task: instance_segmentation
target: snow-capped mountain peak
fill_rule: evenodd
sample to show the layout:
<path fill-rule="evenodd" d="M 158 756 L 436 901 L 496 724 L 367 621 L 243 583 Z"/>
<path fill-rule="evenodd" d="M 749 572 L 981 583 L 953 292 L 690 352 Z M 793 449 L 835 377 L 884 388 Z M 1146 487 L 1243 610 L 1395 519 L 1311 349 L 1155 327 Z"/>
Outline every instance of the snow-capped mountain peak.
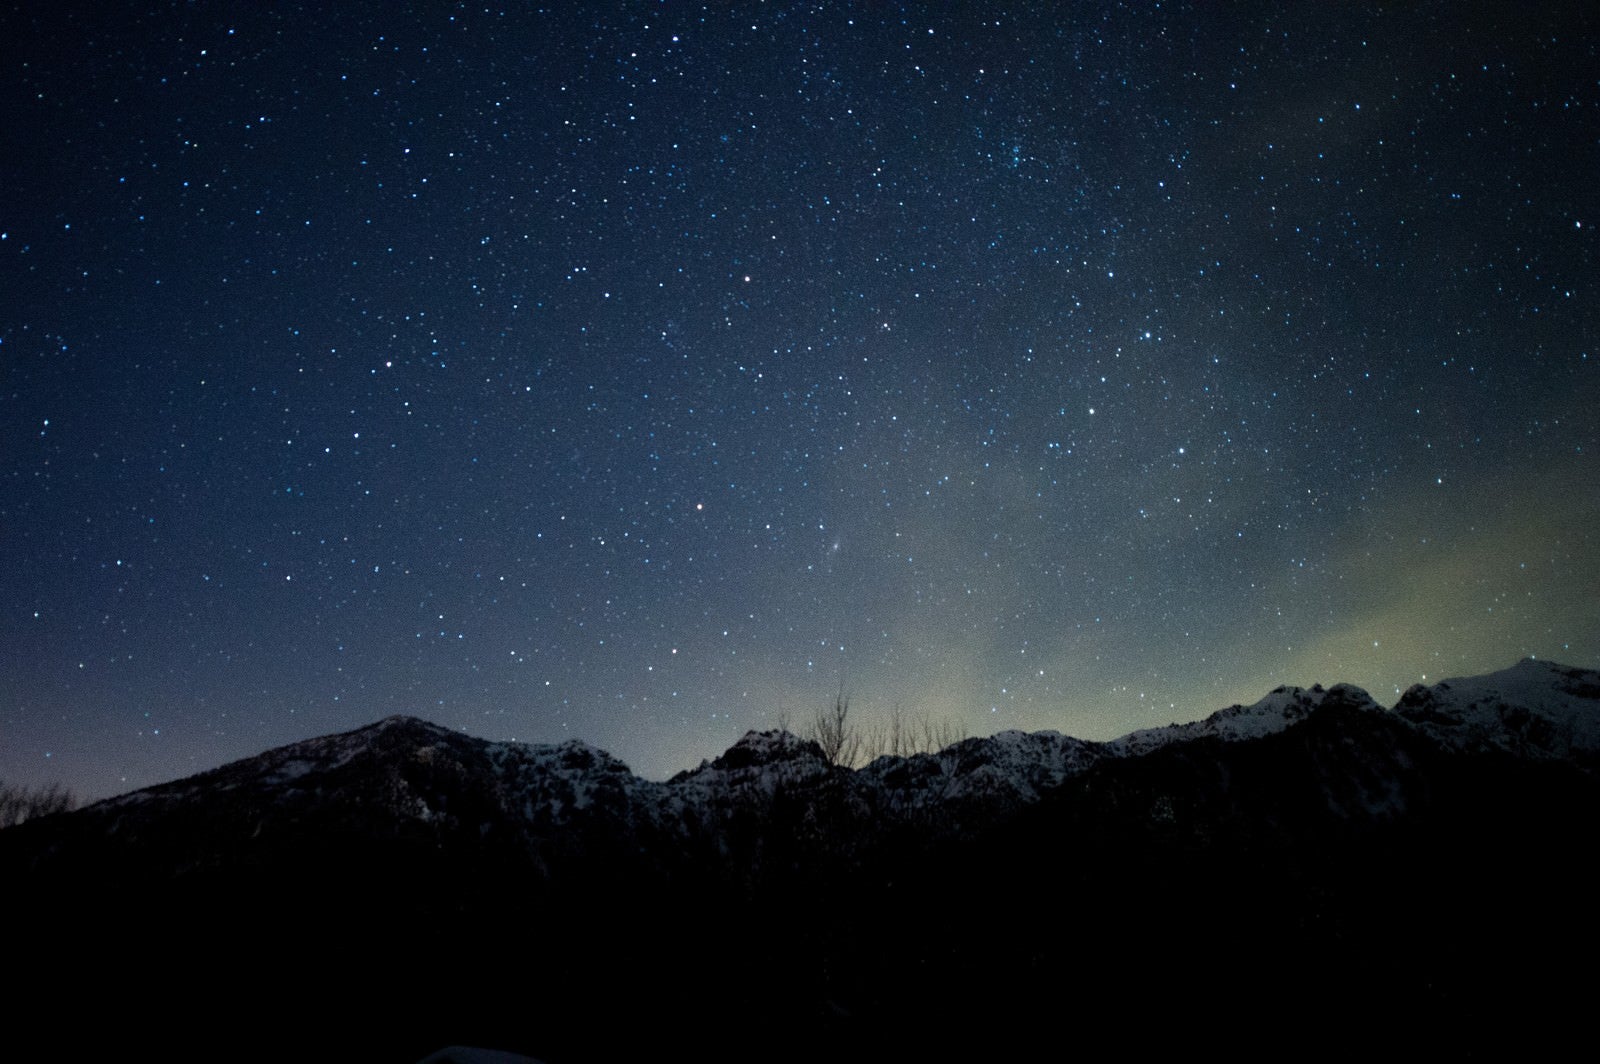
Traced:
<path fill-rule="evenodd" d="M 1174 743 L 1188 742 L 1209 737 L 1228 742 L 1251 740 L 1283 731 L 1319 710 L 1335 706 L 1364 712 L 1384 712 L 1383 708 L 1359 687 L 1341 683 L 1325 689 L 1320 684 L 1307 688 L 1287 685 L 1279 686 L 1262 699 L 1250 705 L 1235 704 L 1212 714 L 1201 721 L 1140 730 L 1107 744 L 1109 751 L 1118 756 L 1141 756 Z"/>
<path fill-rule="evenodd" d="M 1507 669 L 1484 675 L 1444 680 L 1431 686 L 1413 685 L 1394 707 L 1397 714 L 1449 749 L 1467 753 L 1495 750 L 1538 759 L 1577 757 L 1590 759 L 1600 754 L 1600 673 L 1528 657 Z"/>

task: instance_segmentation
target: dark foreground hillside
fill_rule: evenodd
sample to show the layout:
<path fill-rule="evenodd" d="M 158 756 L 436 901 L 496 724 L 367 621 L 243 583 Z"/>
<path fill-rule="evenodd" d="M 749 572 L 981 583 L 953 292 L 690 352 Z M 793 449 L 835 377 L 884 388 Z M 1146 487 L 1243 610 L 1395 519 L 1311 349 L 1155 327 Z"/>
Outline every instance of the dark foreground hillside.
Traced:
<path fill-rule="evenodd" d="M 1600 811 L 1592 734 L 1600 722 L 1597 674 L 1528 662 L 1502 674 L 1414 691 L 1390 711 L 1351 688 L 1287 690 L 1205 722 L 1104 744 L 1012 733 L 853 772 L 828 765 L 814 746 L 777 733 L 749 736 L 717 761 L 662 785 L 639 780 L 606 754 L 576 743 L 532 748 L 482 742 L 404 718 L 291 747 L 196 778 L 0 832 L 0 868 L 12 916 L 5 981 L 8 1057 L 410 1061 L 452 1042 L 514 1049 L 556 1062 L 692 1055 L 698 1059 L 1031 1059 L 1116 1048 L 1327 1057 L 1381 1047 L 1484 1057 L 1554 1048 L 1582 1030 L 1596 991 L 1597 924 L 1589 867 Z"/>

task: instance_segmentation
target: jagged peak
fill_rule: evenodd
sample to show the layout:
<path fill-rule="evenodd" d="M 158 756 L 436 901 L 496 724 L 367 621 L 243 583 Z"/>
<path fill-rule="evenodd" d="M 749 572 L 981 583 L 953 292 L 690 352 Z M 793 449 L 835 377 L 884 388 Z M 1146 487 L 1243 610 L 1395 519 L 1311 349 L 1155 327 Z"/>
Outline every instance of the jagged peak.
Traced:
<path fill-rule="evenodd" d="M 667 780 L 665 786 L 679 795 L 687 795 L 707 786 L 715 789 L 729 785 L 742 789 L 749 786 L 767 790 L 781 783 L 820 778 L 844 770 L 836 768 L 825 756 L 819 744 L 780 730 L 760 731 L 750 730 L 718 758 L 703 761 L 694 769 L 681 772 Z"/>
<path fill-rule="evenodd" d="M 813 760 L 826 763 L 827 759 L 821 747 L 816 741 L 802 738 L 784 730 L 772 730 L 762 731 L 750 730 L 723 754 L 702 766 L 723 770 L 731 770 L 797 761 Z"/>

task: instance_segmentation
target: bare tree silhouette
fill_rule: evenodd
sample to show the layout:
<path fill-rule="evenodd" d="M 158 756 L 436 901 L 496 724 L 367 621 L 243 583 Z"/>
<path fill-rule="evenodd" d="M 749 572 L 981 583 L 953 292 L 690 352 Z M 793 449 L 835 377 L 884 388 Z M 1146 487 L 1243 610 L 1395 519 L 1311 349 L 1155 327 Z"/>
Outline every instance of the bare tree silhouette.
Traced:
<path fill-rule="evenodd" d="M 76 806 L 76 800 L 69 790 L 58 784 L 50 784 L 36 789 L 0 782 L 0 829 L 13 826 L 38 817 L 70 810 Z"/>

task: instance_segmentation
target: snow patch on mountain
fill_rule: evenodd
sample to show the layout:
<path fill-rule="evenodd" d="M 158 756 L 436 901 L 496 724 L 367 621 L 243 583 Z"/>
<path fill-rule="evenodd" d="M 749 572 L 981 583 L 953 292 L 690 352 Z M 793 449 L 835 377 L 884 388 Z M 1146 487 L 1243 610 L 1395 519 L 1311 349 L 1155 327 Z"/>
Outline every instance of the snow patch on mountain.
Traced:
<path fill-rule="evenodd" d="M 1032 803 L 1070 777 L 1087 770 L 1103 756 L 1101 745 L 1071 738 L 1054 731 L 1028 733 L 1011 729 L 986 738 L 968 738 L 933 754 L 920 754 L 909 757 L 882 756 L 860 770 L 858 774 L 889 793 L 889 804 L 900 807 L 921 807 L 940 802 L 961 801 L 1000 805 L 1024 805 Z"/>
<path fill-rule="evenodd" d="M 1248 741 L 1281 732 L 1326 707 L 1339 706 L 1365 712 L 1385 712 L 1363 689 L 1347 684 L 1337 684 L 1325 690 L 1320 684 L 1309 688 L 1285 685 L 1277 687 L 1264 698 L 1248 706 L 1237 704 L 1218 711 L 1201 721 L 1140 730 L 1106 744 L 1109 753 L 1115 756 L 1139 757 L 1170 745 L 1205 738 L 1215 738 L 1227 742 Z"/>
<path fill-rule="evenodd" d="M 1444 680 L 1432 686 L 1414 685 L 1404 693 L 1393 711 L 1446 748 L 1459 752 L 1500 751 L 1538 760 L 1600 756 L 1600 672 L 1529 658 L 1507 669 L 1485 675 Z"/>

